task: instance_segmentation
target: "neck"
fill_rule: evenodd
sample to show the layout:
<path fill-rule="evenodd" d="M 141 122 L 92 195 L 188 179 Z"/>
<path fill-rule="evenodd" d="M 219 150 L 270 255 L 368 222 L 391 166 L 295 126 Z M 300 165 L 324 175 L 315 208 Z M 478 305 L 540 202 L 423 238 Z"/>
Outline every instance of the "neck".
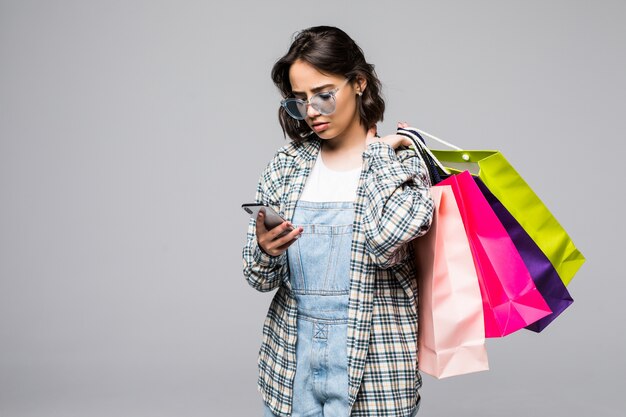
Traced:
<path fill-rule="evenodd" d="M 340 136 L 335 138 L 322 141 L 321 148 L 321 154 L 325 165 L 330 168 L 336 170 L 348 170 L 361 166 L 362 162 L 362 154 L 366 147 L 366 138 L 367 130 L 357 123 L 356 127 L 345 132 Z"/>
<path fill-rule="evenodd" d="M 359 124 L 355 124 L 352 128 L 346 131 L 341 135 L 332 139 L 327 139 L 322 141 L 322 150 L 327 153 L 346 153 L 358 151 L 361 152 L 365 150 L 367 130 Z"/>

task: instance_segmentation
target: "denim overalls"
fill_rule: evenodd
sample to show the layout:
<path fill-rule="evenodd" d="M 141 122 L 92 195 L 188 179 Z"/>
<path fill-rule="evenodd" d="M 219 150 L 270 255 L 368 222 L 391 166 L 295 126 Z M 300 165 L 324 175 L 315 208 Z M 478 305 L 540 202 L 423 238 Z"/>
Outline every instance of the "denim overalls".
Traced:
<path fill-rule="evenodd" d="M 348 402 L 347 337 L 348 304 L 350 280 L 350 263 L 354 210 L 352 202 L 312 202 L 299 200 L 292 221 L 294 225 L 303 227 L 303 234 L 287 250 L 291 284 L 298 308 L 296 356 L 297 364 L 294 383 L 292 417 L 348 417 L 350 410 Z M 265 405 L 265 417 L 274 416 Z"/>

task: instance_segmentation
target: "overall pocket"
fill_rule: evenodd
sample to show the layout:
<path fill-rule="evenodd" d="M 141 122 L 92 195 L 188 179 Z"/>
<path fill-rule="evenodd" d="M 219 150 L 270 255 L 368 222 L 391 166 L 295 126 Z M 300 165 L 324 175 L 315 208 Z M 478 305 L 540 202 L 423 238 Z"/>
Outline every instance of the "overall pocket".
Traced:
<path fill-rule="evenodd" d="M 352 225 L 336 225 L 300 224 L 304 229 L 300 238 L 288 248 L 288 256 L 293 292 L 301 294 L 317 294 L 321 295 L 346 294 L 349 290 Z"/>

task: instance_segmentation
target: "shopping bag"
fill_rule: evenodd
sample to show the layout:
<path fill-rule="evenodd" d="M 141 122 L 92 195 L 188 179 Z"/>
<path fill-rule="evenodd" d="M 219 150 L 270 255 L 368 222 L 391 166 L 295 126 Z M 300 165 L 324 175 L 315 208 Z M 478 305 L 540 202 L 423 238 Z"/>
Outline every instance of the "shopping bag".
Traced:
<path fill-rule="evenodd" d="M 431 149 L 432 154 L 445 166 L 459 171 L 468 170 L 479 177 L 493 194 L 514 217 L 551 262 L 564 284 L 567 285 L 584 262 L 585 258 L 576 247 L 567 233 L 544 204 L 523 179 L 499 151 L 436 150 Z"/>
<path fill-rule="evenodd" d="M 435 205 L 433 221 L 429 233 L 413 241 L 413 245 L 419 288 L 419 321 L 418 366 L 421 371 L 437 378 L 441 378 L 481 371 L 488 369 L 488 360 L 485 345 L 485 337 L 483 311 L 481 294 L 469 244 L 458 207 L 453 192 L 449 186 L 430 188 Z"/>
<path fill-rule="evenodd" d="M 502 224 L 498 219 L 468 171 L 450 176 L 437 185 L 450 185 L 457 201 L 471 248 L 482 295 L 486 337 L 502 337 L 529 325 L 551 313 L 550 309 L 536 287 L 521 257 Z"/>
<path fill-rule="evenodd" d="M 479 178 L 473 178 L 492 209 L 504 227 L 519 253 L 531 276 L 537 288 L 552 311 L 552 313 L 525 327 L 536 332 L 541 331 L 574 302 L 551 262 L 515 219 Z"/>

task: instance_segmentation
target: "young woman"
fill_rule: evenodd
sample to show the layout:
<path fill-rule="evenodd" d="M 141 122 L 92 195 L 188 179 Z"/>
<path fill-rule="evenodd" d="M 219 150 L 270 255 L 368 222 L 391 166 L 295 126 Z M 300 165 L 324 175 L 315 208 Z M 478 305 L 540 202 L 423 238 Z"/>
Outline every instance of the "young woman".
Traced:
<path fill-rule="evenodd" d="M 279 149 L 262 174 L 257 187 L 256 201 L 272 207 L 286 219 L 280 226 L 266 230 L 263 214 L 251 219 L 243 254 L 243 270 L 249 284 L 260 292 L 277 289 L 263 327 L 263 339 L 258 361 L 260 373 L 257 385 L 263 397 L 265 417 L 280 416 L 413 416 L 419 408 L 421 379 L 417 369 L 417 286 L 409 241 L 425 233 L 432 219 L 433 204 L 428 190 L 430 185 L 425 165 L 406 137 L 400 135 L 376 136 L 376 122 L 383 120 L 384 104 L 374 66 L 366 62 L 362 51 L 348 35 L 338 28 L 322 26 L 309 28 L 298 33 L 288 52 L 273 67 L 272 78 L 284 97 L 279 112 L 281 127 L 293 141 Z"/>

